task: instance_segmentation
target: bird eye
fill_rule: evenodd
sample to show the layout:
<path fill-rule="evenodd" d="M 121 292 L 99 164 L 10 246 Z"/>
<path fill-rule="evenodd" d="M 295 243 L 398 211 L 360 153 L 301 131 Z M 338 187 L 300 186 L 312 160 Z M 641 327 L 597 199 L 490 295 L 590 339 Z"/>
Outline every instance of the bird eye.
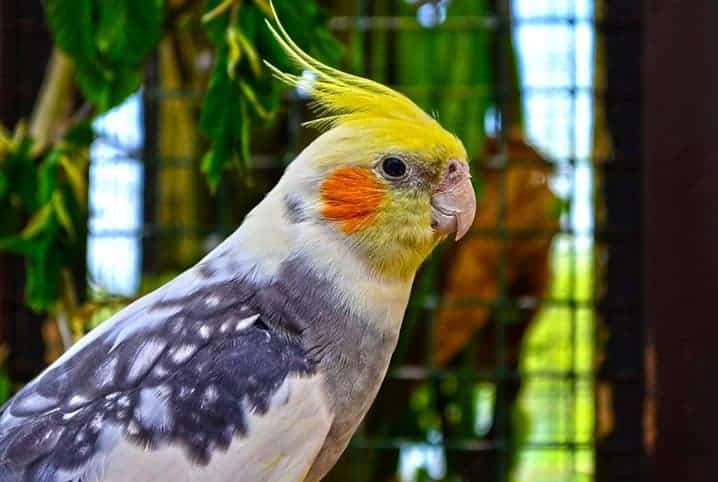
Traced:
<path fill-rule="evenodd" d="M 405 162 L 398 158 L 394 157 L 386 157 L 382 162 L 382 170 L 385 175 L 390 178 L 401 178 L 406 173 L 407 169 Z"/>

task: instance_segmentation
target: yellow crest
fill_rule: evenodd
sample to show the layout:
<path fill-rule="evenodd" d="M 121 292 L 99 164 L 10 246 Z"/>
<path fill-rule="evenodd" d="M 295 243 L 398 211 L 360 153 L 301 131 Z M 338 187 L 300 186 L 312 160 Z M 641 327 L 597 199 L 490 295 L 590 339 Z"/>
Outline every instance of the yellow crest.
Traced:
<path fill-rule="evenodd" d="M 466 158 L 466 154 L 462 143 L 452 134 L 443 129 L 439 123 L 404 95 L 384 85 L 328 66 L 307 54 L 293 41 L 280 22 L 273 4 L 271 5 L 277 28 L 267 20 L 267 25 L 281 46 L 298 67 L 315 73 L 316 79 L 309 81 L 301 76 L 285 73 L 265 60 L 265 63 L 279 79 L 291 86 L 297 86 L 307 91 L 313 98 L 311 106 L 320 117 L 305 124 L 325 129 L 346 125 L 370 130 L 377 140 L 383 140 L 399 147 L 417 150 L 433 151 L 438 149 L 442 155 L 455 158 Z"/>

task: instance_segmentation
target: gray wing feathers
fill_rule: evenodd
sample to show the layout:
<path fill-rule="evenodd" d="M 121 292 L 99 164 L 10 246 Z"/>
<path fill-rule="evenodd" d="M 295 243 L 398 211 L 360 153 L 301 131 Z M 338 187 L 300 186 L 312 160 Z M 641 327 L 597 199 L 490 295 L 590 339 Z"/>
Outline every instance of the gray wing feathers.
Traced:
<path fill-rule="evenodd" d="M 315 368 L 299 343 L 280 336 L 263 324 L 253 300 L 254 287 L 243 279 L 198 282 L 203 275 L 198 271 L 188 273 L 121 312 L 81 342 L 24 389 L 7 405 L 0 420 L 0 481 L 86 482 L 95 481 L 104 470 L 103 463 L 116 446 L 130 444 L 145 449 L 180 448 L 185 458 L 196 464 L 207 464 L 218 449 L 226 450 L 234 438 L 246 435 L 248 414 L 264 414 L 269 410 L 272 397 L 289 375 L 302 377 L 312 375 Z"/>

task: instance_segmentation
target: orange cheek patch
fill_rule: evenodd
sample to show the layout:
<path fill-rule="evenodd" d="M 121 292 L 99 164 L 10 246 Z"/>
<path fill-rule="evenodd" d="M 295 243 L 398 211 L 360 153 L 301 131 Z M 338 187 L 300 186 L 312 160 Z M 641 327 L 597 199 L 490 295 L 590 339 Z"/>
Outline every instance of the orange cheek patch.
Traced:
<path fill-rule="evenodd" d="M 376 215 L 379 206 L 385 194 L 385 189 L 379 182 L 376 177 L 369 169 L 354 167 L 338 168 L 326 178 L 321 185 L 320 192 L 323 203 L 321 212 L 324 218 L 337 222 L 345 234 L 351 234 L 361 229 L 371 223 Z"/>

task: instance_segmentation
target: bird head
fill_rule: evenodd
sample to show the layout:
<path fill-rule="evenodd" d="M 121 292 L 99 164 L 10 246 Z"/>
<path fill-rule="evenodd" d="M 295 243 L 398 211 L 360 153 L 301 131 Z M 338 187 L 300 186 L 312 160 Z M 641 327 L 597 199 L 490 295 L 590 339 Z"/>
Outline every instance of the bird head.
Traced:
<path fill-rule="evenodd" d="M 290 166 L 280 182 L 290 204 L 301 212 L 301 222 L 320 223 L 346 242 L 368 262 L 372 270 L 381 275 L 404 278 L 411 277 L 438 243 L 451 234 L 458 240 L 466 234 L 472 225 L 476 208 L 475 194 L 471 184 L 467 154 L 461 141 L 405 96 L 379 83 L 343 72 L 319 62 L 297 46 L 278 21 L 275 14 L 276 28 L 267 22 L 278 42 L 299 68 L 314 73 L 314 80 L 284 72 L 267 63 L 278 78 L 288 84 L 303 89 L 312 97 L 311 105 L 320 117 L 308 123 L 325 131 L 307 147 Z"/>

